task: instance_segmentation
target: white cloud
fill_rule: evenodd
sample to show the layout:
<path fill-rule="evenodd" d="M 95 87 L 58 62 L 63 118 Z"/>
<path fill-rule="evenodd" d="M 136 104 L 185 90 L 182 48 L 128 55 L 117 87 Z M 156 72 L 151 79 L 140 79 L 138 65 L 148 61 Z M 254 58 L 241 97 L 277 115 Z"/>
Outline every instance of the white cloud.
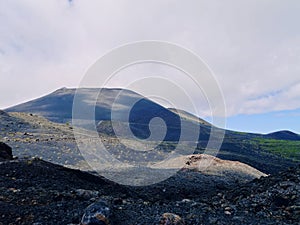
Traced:
<path fill-rule="evenodd" d="M 254 99 L 249 99 L 245 102 L 244 106 L 239 113 L 247 114 L 262 113 L 274 111 L 292 110 L 293 109 L 299 108 L 300 102 L 299 94 L 300 92 L 300 83 L 295 84 L 291 86 L 280 91 L 274 93 L 270 93 L 266 95 L 261 96 Z"/>
<path fill-rule="evenodd" d="M 71 4 L 66 0 L 54 0 L 36 1 L 32 0 L 20 1 L 0 1 L 0 108 L 9 106 L 46 93 L 62 86 L 76 86 L 86 70 L 97 58 L 116 46 L 129 42 L 146 39 L 154 39 L 175 42 L 192 50 L 205 60 L 214 72 L 224 92 L 229 115 L 234 115 L 238 113 L 259 113 L 280 110 L 300 108 L 300 91 L 297 85 L 300 81 L 300 30 L 298 24 L 300 20 L 300 1 L 260 0 L 229 0 L 219 1 L 215 0 L 205 1 L 192 0 L 188 1 L 143 1 L 139 0 L 121 1 L 86 1 L 74 0 Z"/>

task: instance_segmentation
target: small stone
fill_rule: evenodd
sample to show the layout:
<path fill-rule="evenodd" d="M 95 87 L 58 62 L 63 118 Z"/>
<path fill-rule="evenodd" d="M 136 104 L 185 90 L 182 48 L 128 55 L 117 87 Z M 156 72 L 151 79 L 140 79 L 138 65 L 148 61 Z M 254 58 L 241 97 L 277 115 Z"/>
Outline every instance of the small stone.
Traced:
<path fill-rule="evenodd" d="M 226 211 L 230 211 L 233 210 L 229 207 L 226 207 L 225 210 Z"/>
<path fill-rule="evenodd" d="M 86 190 L 82 189 L 79 189 L 75 190 L 76 197 L 77 196 L 81 198 L 87 199 L 96 198 L 98 196 L 99 192 L 98 191 Z"/>
<path fill-rule="evenodd" d="M 81 221 L 80 225 L 109 225 L 109 219 L 108 219 L 110 215 L 110 208 L 109 208 L 107 203 L 103 201 L 99 201 L 87 207 Z"/>
<path fill-rule="evenodd" d="M 175 214 L 171 213 L 164 213 L 161 218 L 160 221 L 159 225 L 183 225 L 185 224 L 182 218 L 179 216 Z"/>
<path fill-rule="evenodd" d="M 123 200 L 120 198 L 115 198 L 113 201 L 114 206 L 115 205 L 119 205 L 123 204 Z"/>
<path fill-rule="evenodd" d="M 224 211 L 225 215 L 230 215 L 233 214 L 229 211 Z"/>

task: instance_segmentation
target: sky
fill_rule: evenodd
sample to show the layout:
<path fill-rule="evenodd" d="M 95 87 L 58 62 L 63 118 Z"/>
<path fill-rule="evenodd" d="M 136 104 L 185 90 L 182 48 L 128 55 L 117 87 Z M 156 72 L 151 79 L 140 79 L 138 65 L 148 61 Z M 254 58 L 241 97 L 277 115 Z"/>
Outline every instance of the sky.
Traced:
<path fill-rule="evenodd" d="M 174 43 L 190 50 L 199 56 L 211 69 L 223 93 L 227 112 L 227 128 L 236 130 L 266 133 L 277 130 L 288 129 L 300 134 L 300 1 L 296 0 L 208 0 L 189 0 L 185 1 L 175 0 L 124 0 L 120 1 L 98 0 L 45 0 L 41 1 L 27 0 L 20 1 L 12 0 L 8 1 L 0 0 L 0 108 L 5 108 L 49 93 L 61 87 L 77 87 L 89 67 L 100 57 L 114 48 L 127 43 L 144 40 L 159 40 Z M 171 69 L 162 69 L 158 67 L 146 65 L 131 71 L 132 75 L 117 76 L 110 86 L 126 87 L 128 76 L 135 80 L 140 74 L 159 74 L 163 72 L 166 79 L 173 80 L 174 75 Z M 205 118 L 209 116 L 201 99 L 196 106 L 200 109 L 199 116 Z M 188 89 L 194 101 L 198 101 L 199 95 L 192 87 Z M 176 83 L 185 84 L 185 78 L 180 78 Z M 183 109 L 191 111 L 182 104 Z"/>

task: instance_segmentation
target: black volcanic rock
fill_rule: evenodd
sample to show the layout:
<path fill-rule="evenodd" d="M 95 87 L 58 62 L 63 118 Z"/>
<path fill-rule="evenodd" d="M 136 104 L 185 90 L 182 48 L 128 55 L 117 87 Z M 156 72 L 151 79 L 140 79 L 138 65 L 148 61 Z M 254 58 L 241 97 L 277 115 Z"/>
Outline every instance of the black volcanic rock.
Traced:
<path fill-rule="evenodd" d="M 109 218 L 110 214 L 110 210 L 109 206 L 106 202 L 102 201 L 97 201 L 99 202 L 94 203 L 87 207 L 81 221 L 81 225 L 110 225 Z"/>
<path fill-rule="evenodd" d="M 267 220 L 271 221 L 267 224 L 299 224 L 300 218 L 300 164 L 296 167 L 290 168 L 285 171 L 270 176 L 257 179 L 245 185 L 237 186 L 236 188 L 229 191 L 214 198 L 213 201 L 226 211 L 225 207 L 230 208 L 231 219 L 238 218 L 242 221 L 245 214 L 250 217 L 256 218 L 262 224 Z M 223 207 L 218 203 L 222 201 Z"/>
<path fill-rule="evenodd" d="M 4 111 L 0 110 L 0 116 L 10 116 Z"/>
<path fill-rule="evenodd" d="M 73 170 L 49 163 L 36 159 L 21 159 L 17 160 L 13 160 L 0 163 L 0 224 L 50 224 L 62 224 L 79 223 L 86 207 L 95 201 L 95 199 L 105 195 L 112 195 L 117 197 L 121 197 L 127 194 L 126 188 L 120 189 L 118 185 L 110 182 L 102 178 L 77 170 Z M 85 193 L 92 193 L 90 195 Z"/>
<path fill-rule="evenodd" d="M 147 224 L 160 224 L 162 215 L 175 221 L 184 220 L 186 225 L 207 224 L 298 224 L 300 217 L 300 166 L 296 167 L 275 175 L 258 179 L 246 184 L 233 183 L 221 188 L 211 184 L 220 179 L 214 176 L 202 175 L 192 171 L 183 171 L 164 182 L 147 187 L 141 187 L 137 188 L 115 184 L 103 178 L 79 171 L 70 169 L 35 159 L 19 159 L 0 163 L 0 224 L 14 224 L 18 225 L 41 224 L 55 225 L 60 224 L 80 224 L 81 218 L 89 215 L 82 216 L 90 210 L 101 215 L 100 220 L 108 217 L 106 205 L 110 207 L 109 219 L 112 225 Z M 101 202 L 105 202 L 104 210 L 96 211 L 103 208 Z M 91 208 L 91 204 L 97 208 Z M 186 182 L 189 178 L 191 182 Z"/>
<path fill-rule="evenodd" d="M 12 150 L 12 148 L 6 144 L 2 142 L 0 142 L 0 161 L 6 160 L 10 160 L 13 159 Z"/>

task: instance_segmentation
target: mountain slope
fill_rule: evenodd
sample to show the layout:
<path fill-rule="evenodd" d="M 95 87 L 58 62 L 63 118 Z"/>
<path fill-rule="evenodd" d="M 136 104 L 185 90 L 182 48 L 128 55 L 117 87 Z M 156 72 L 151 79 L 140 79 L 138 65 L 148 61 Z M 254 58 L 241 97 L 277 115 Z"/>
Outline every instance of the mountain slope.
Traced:
<path fill-rule="evenodd" d="M 181 134 L 181 130 L 180 117 L 182 117 L 188 133 L 185 138 L 187 150 L 194 140 L 196 139 L 192 138 L 196 130 L 200 128 L 200 134 L 198 140 L 198 144 L 195 153 L 199 154 L 204 153 L 211 133 L 211 125 L 205 121 L 185 111 L 172 109 L 167 109 L 152 101 L 136 93 L 129 90 L 115 89 L 101 89 L 101 94 L 99 98 L 98 94 L 100 89 L 87 88 L 79 90 L 82 101 L 82 109 L 86 108 L 93 107 L 92 99 L 98 99 L 95 109 L 95 124 L 100 134 L 116 140 L 117 139 L 110 123 L 118 121 L 121 125 L 128 125 L 135 136 L 141 139 L 148 138 L 151 134 L 149 123 L 153 118 L 158 117 L 162 118 L 166 124 L 167 129 L 165 138 L 160 148 L 168 152 L 172 150 L 176 146 Z M 225 136 L 220 150 L 217 156 L 222 159 L 239 161 L 250 165 L 260 170 L 265 173 L 273 173 L 297 164 L 300 160 L 299 149 L 299 144 L 300 136 L 286 132 L 282 132 L 265 135 L 260 134 L 244 133 L 225 130 Z M 70 89 L 62 88 L 50 94 L 38 99 L 12 107 L 6 110 L 8 112 L 24 112 L 41 115 L 50 120 L 56 122 L 64 123 L 70 121 L 72 117 L 72 105 L 76 89 Z M 111 108 L 115 102 L 116 110 L 115 116 L 111 122 Z M 125 147 L 120 143 L 114 143 L 113 148 L 119 147 L 122 151 Z M 285 148 L 278 149 L 278 146 L 283 146 L 284 143 Z M 293 149 L 287 153 L 286 155 L 286 149 Z M 271 150 L 277 148 L 276 152 Z M 266 147 L 265 141 L 268 141 Z M 130 105 L 134 103 L 132 107 Z"/>
<path fill-rule="evenodd" d="M 69 122 L 72 120 L 72 112 L 73 102 L 76 91 L 76 89 L 61 88 L 48 95 L 42 97 L 31 101 L 14 106 L 5 110 L 7 112 L 22 112 L 31 113 L 42 116 L 50 120 L 50 121 L 62 123 Z M 121 93 L 120 99 L 124 99 L 123 101 L 123 105 L 119 106 L 121 112 L 127 109 L 126 103 L 126 99 L 139 99 L 143 97 L 133 92 L 127 90 L 117 89 L 101 89 L 102 96 L 101 100 L 101 104 L 96 104 L 96 120 L 110 120 L 110 114 L 112 105 L 117 96 Z M 89 100 L 96 98 L 100 91 L 100 89 L 94 88 L 87 88 L 85 89 L 81 89 L 80 92 L 81 97 L 85 100 L 86 107 L 92 106 L 92 104 Z M 121 120 L 125 120 L 125 118 L 120 118 Z"/>
<path fill-rule="evenodd" d="M 150 135 L 150 131 L 148 127 L 150 120 L 155 117 L 159 117 L 163 119 L 168 128 L 165 140 L 179 140 L 180 132 L 180 119 L 178 115 L 174 113 L 154 102 L 132 91 L 121 89 L 109 89 L 86 88 L 82 89 L 78 89 L 77 95 L 78 99 L 82 99 L 80 108 L 83 112 L 80 119 L 90 119 L 85 117 L 84 109 L 88 109 L 95 108 L 95 122 L 96 126 L 100 121 L 110 121 L 111 119 L 112 108 L 115 107 L 113 121 L 130 122 L 130 127 L 135 135 L 140 138 L 146 138 Z M 50 94 L 40 98 L 6 109 L 5 112 L 23 112 L 30 113 L 42 116 L 54 122 L 63 123 L 70 122 L 72 118 L 73 100 L 77 89 L 72 89 L 62 88 Z M 96 105 L 94 108 L 93 100 L 97 99 Z M 133 107 L 129 106 L 133 103 Z M 129 119 L 127 116 L 129 113 Z"/>

